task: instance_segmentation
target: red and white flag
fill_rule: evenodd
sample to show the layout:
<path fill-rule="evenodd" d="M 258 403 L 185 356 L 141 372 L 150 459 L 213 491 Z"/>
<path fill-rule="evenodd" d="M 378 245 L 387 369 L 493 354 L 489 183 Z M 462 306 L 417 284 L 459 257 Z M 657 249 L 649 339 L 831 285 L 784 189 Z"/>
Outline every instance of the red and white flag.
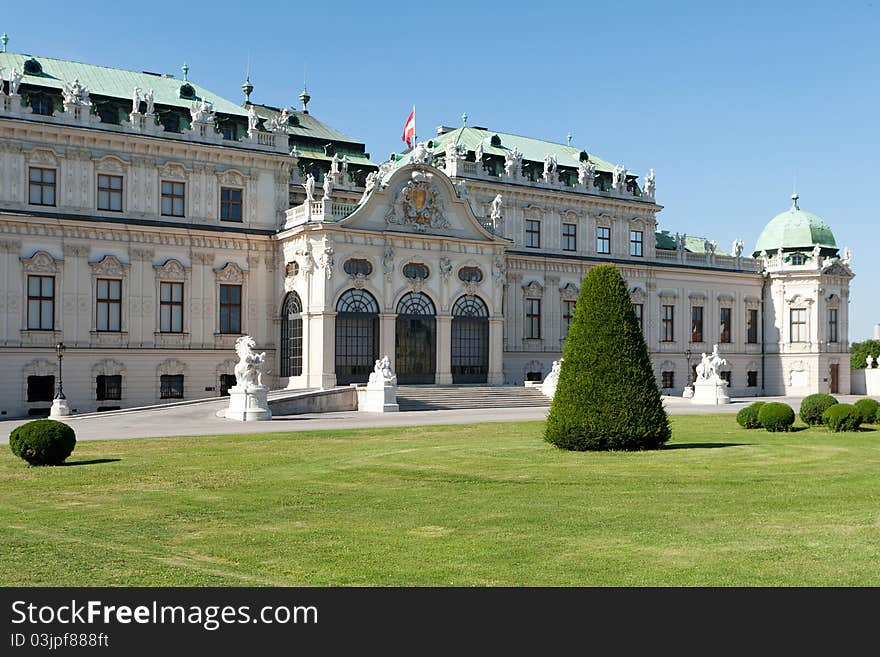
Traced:
<path fill-rule="evenodd" d="M 415 135 L 415 108 L 414 106 L 404 125 L 402 137 L 403 142 L 405 142 L 408 148 L 412 148 Z"/>

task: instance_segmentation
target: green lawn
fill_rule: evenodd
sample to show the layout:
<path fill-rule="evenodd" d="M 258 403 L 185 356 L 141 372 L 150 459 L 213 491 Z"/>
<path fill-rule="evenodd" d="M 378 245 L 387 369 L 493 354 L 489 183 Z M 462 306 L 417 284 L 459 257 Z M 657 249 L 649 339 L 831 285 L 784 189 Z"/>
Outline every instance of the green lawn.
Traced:
<path fill-rule="evenodd" d="M 0 585 L 880 585 L 880 430 L 837 435 L 813 428 L 784 435 L 739 429 L 732 415 L 672 417 L 675 438 L 665 450 L 645 453 L 567 453 L 543 443 L 541 422 L 240 436 L 80 442 L 67 467 L 29 468 L 4 446 L 0 452 Z"/>

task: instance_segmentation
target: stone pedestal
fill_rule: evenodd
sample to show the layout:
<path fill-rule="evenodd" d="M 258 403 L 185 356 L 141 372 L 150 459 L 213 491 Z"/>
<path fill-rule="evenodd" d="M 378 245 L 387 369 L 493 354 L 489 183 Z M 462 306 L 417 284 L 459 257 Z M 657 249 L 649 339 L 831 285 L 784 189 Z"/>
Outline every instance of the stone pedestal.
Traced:
<path fill-rule="evenodd" d="M 391 412 L 399 412 L 399 406 L 396 400 L 397 383 L 395 378 L 388 380 L 368 383 L 364 394 L 359 400 L 359 411 L 380 413 Z"/>
<path fill-rule="evenodd" d="M 716 380 L 696 381 L 693 386 L 694 390 L 690 403 L 704 405 L 718 405 L 730 403 L 730 398 L 727 392 L 727 383 L 721 378 Z"/>
<path fill-rule="evenodd" d="M 880 397 L 880 368 L 876 368 L 872 369 L 865 369 L 866 395 L 872 397 Z"/>
<path fill-rule="evenodd" d="M 56 397 L 53 401 L 50 409 L 50 413 L 49 417 L 54 419 L 55 418 L 65 417 L 70 415 L 70 409 L 66 398 L 60 397 L 62 398 Z"/>
<path fill-rule="evenodd" d="M 268 386 L 235 386 L 229 389 L 230 403 L 225 415 L 227 419 L 242 421 L 257 421 L 270 420 L 272 416 L 267 400 Z"/>

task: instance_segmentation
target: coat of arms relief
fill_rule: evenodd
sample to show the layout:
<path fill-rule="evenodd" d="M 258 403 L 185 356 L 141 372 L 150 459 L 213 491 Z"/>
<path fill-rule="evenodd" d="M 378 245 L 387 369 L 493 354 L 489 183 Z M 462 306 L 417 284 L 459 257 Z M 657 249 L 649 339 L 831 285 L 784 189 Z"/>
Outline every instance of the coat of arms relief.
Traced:
<path fill-rule="evenodd" d="M 443 215 L 443 210 L 438 191 L 430 182 L 424 179 L 414 178 L 405 185 L 398 194 L 397 199 L 386 215 L 386 224 L 394 224 L 407 226 L 412 228 L 417 232 L 423 233 L 430 229 L 444 229 L 451 226 Z"/>

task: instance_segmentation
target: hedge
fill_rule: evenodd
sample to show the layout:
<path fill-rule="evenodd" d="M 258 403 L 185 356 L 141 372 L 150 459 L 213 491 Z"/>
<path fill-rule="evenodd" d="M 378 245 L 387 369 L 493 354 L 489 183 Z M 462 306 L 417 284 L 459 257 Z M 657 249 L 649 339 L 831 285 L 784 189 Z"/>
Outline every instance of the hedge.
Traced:
<path fill-rule="evenodd" d="M 790 430 L 795 420 L 795 414 L 793 410 L 789 405 L 779 402 L 769 402 L 760 408 L 758 415 L 759 420 L 762 426 L 769 432 L 786 432 Z"/>
<path fill-rule="evenodd" d="M 858 410 L 853 405 L 847 404 L 838 404 L 827 409 L 824 415 L 824 421 L 826 425 L 832 432 L 851 431 L 857 431 L 862 423 L 862 417 Z"/>
<path fill-rule="evenodd" d="M 823 425 L 823 413 L 830 407 L 839 403 L 837 399 L 828 394 L 820 393 L 807 396 L 802 402 L 799 413 L 800 417 L 807 425 L 814 426 Z"/>
<path fill-rule="evenodd" d="M 60 465 L 73 451 L 76 443 L 75 432 L 70 426 L 59 421 L 47 419 L 42 419 L 29 422 L 13 429 L 10 435 L 9 442 L 10 448 L 14 454 L 32 465 Z"/>

